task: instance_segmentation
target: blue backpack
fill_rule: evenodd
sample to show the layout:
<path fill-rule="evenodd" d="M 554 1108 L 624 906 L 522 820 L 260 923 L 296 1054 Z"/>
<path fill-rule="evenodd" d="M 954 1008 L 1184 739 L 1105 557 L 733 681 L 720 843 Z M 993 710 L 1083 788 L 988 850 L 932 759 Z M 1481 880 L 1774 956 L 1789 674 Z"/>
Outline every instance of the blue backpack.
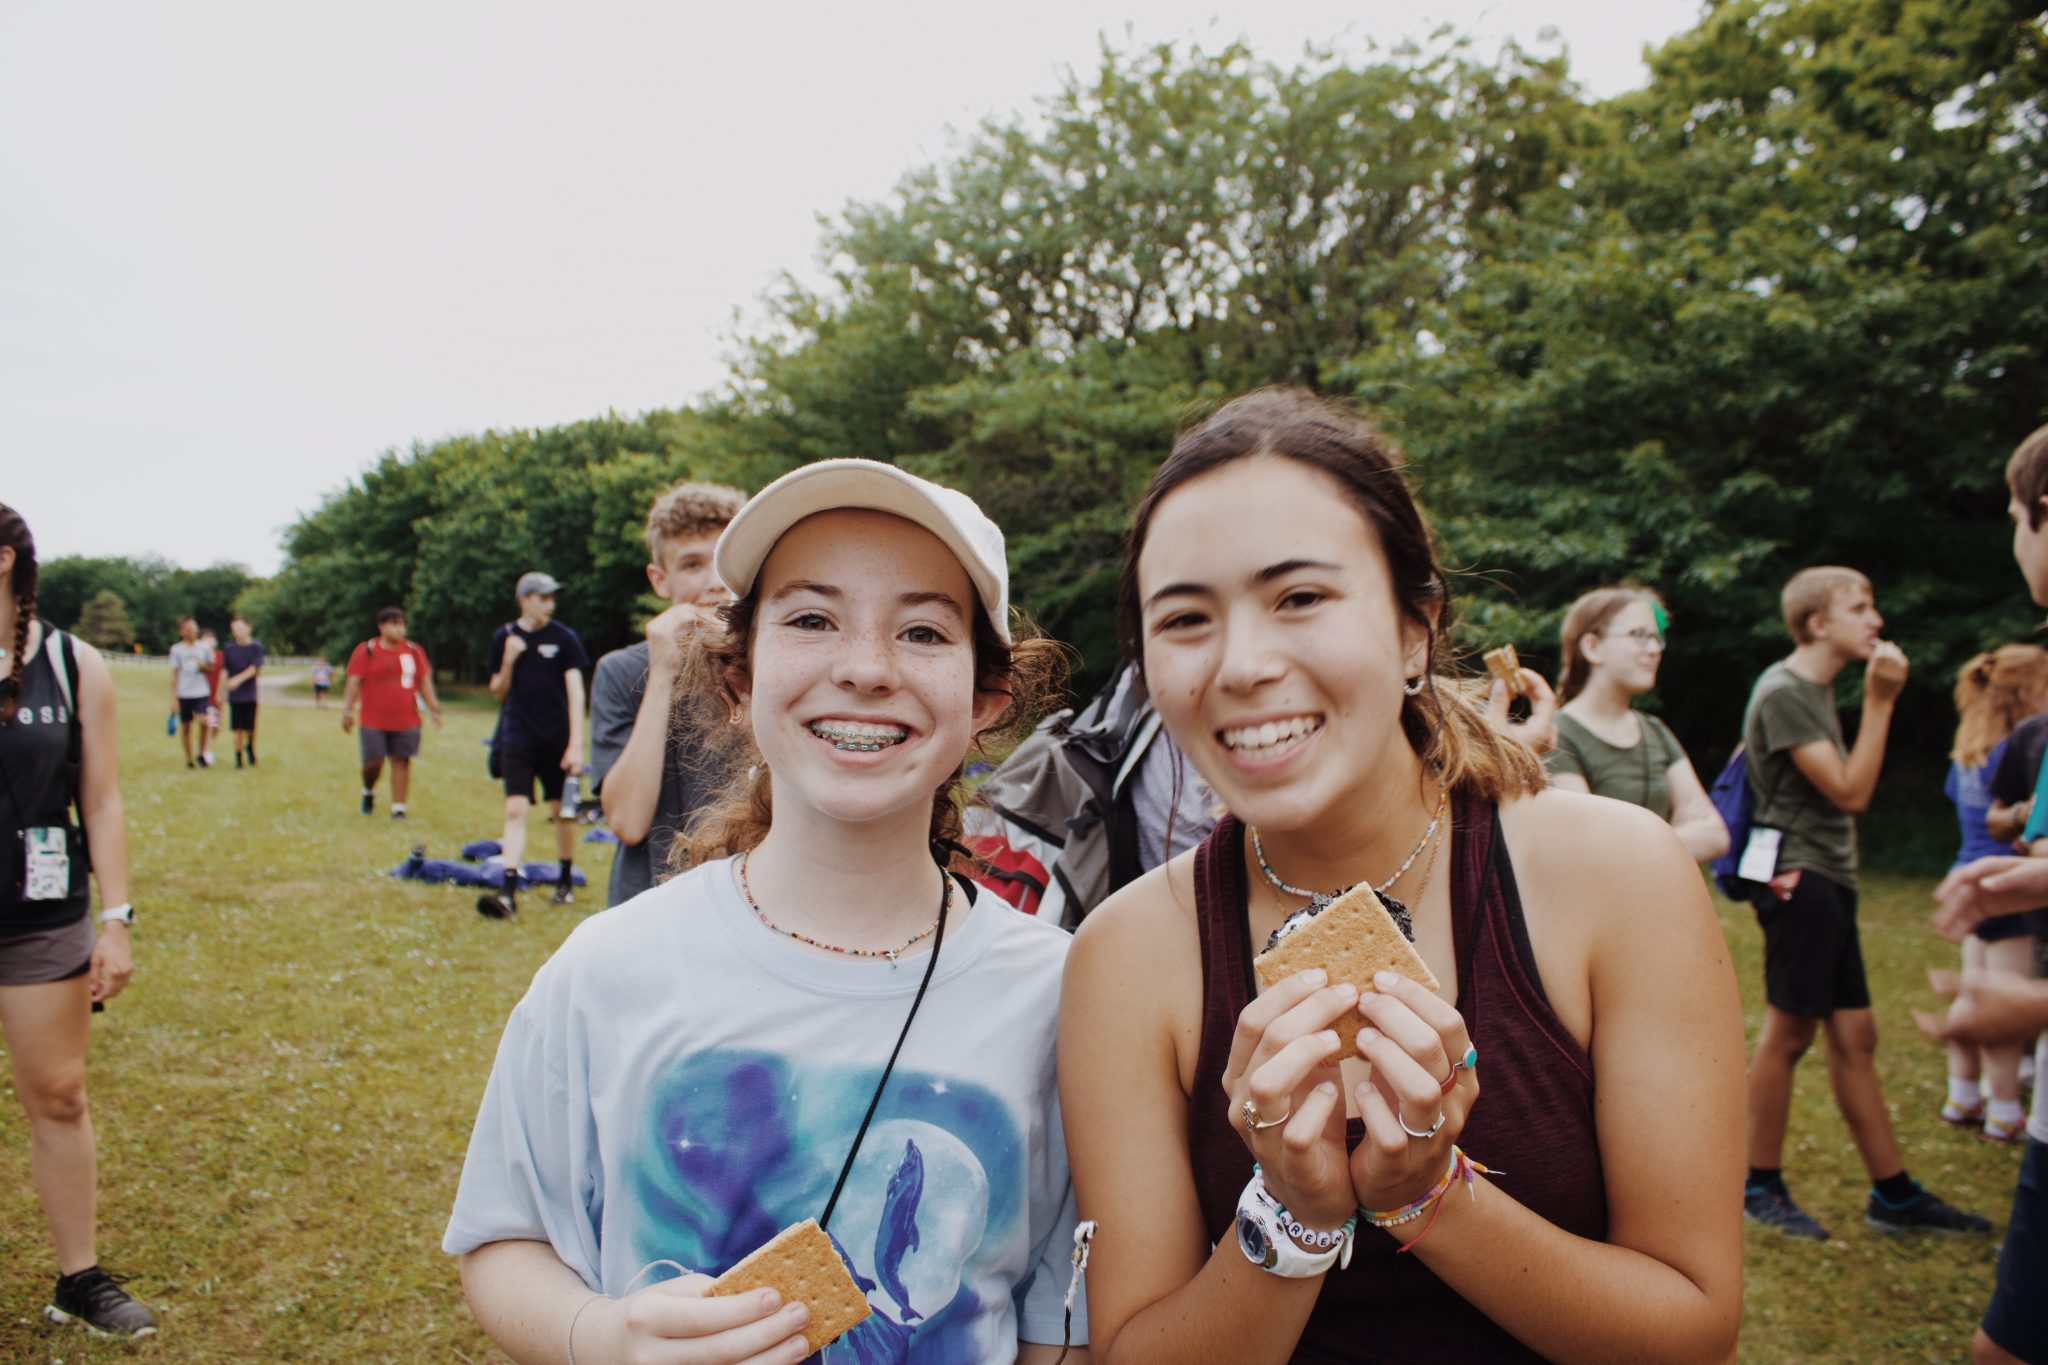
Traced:
<path fill-rule="evenodd" d="M 1744 900 L 1749 883 L 1737 875 L 1737 868 L 1750 837 L 1754 811 L 1754 797 L 1748 780 L 1746 746 L 1739 744 L 1710 787 L 1710 799 L 1726 826 L 1729 838 L 1728 850 L 1708 865 L 1717 887 L 1730 899 Z"/>

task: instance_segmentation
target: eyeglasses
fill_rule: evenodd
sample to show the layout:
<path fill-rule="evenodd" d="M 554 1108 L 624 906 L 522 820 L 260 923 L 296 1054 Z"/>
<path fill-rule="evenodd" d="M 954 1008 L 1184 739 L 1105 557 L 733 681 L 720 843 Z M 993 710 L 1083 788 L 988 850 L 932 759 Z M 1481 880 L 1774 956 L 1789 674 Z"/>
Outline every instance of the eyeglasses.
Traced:
<path fill-rule="evenodd" d="M 1602 632 L 1603 638 L 1612 638 L 1618 635 L 1632 641 L 1640 647 L 1646 648 L 1653 645 L 1664 645 L 1664 637 L 1662 633 L 1651 629 L 1635 628 L 1624 632 Z"/>

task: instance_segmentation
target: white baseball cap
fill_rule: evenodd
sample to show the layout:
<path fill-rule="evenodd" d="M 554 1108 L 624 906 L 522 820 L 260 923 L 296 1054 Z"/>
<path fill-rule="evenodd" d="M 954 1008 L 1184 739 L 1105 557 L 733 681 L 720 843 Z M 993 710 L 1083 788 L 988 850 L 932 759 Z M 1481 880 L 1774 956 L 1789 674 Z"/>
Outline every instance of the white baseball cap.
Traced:
<path fill-rule="evenodd" d="M 891 464 L 867 459 L 845 458 L 816 461 L 783 475 L 749 498 L 721 535 L 714 550 L 714 566 L 723 584 L 737 598 L 750 592 L 761 566 L 780 537 L 801 520 L 824 511 L 855 509 L 873 510 L 895 515 L 926 529 L 941 540 L 964 567 L 999 639 L 1012 644 L 1008 615 L 1007 561 L 1002 531 L 967 495 L 915 476 Z"/>

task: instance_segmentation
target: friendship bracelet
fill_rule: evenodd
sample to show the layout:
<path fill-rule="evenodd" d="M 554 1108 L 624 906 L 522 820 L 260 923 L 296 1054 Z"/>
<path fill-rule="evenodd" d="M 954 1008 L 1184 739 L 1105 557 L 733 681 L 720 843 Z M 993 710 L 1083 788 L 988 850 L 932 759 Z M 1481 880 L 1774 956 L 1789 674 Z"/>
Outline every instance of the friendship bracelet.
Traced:
<path fill-rule="evenodd" d="M 1260 1180 L 1266 1199 L 1272 1206 L 1283 1229 L 1298 1242 L 1319 1252 L 1327 1251 L 1349 1241 L 1354 1234 L 1362 1210 L 1355 1210 L 1340 1228 L 1326 1231 L 1310 1228 L 1292 1215 L 1280 1201 L 1263 1185 L 1262 1167 L 1254 1162 L 1254 1177 Z"/>
<path fill-rule="evenodd" d="M 1476 1198 L 1473 1187 L 1479 1174 L 1495 1174 L 1494 1170 L 1470 1158 L 1455 1144 L 1444 1177 L 1423 1196 L 1396 1209 L 1386 1211 L 1360 1210 L 1366 1221 L 1375 1227 L 1390 1228 L 1402 1225 L 1428 1214 L 1428 1221 L 1416 1236 L 1398 1249 L 1397 1254 L 1407 1252 L 1428 1233 L 1441 1209 L 1443 1198 L 1457 1181 L 1464 1180 L 1469 1198 Z"/>
<path fill-rule="evenodd" d="M 577 1365 L 574 1350 L 574 1334 L 578 1323 L 584 1311 L 600 1299 L 609 1301 L 613 1297 L 607 1294 L 596 1293 L 585 1299 L 572 1315 L 568 1330 L 566 1348 L 566 1365 Z"/>

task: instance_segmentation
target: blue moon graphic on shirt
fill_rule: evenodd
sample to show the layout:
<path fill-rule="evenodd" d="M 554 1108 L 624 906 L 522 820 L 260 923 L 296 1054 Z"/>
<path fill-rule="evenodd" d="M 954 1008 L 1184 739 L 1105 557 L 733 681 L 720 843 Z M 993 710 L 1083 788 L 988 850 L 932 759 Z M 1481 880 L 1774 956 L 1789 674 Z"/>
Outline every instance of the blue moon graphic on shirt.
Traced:
<path fill-rule="evenodd" d="M 891 1079 L 846 1180 L 829 1229 L 875 1314 L 823 1353 L 831 1365 L 888 1365 L 908 1359 L 914 1343 L 917 1360 L 968 1365 L 975 1357 L 973 1322 L 985 1306 L 961 1275 L 986 1240 L 1017 1236 L 1024 1213 L 1021 1139 L 1001 1100 L 974 1083 L 899 1070 Z M 810 1066 L 776 1054 L 714 1051 L 678 1058 L 649 1090 L 644 1146 L 632 1159 L 632 1184 L 638 1209 L 634 1256 L 643 1264 L 663 1257 L 714 1276 L 794 1222 L 820 1214 L 875 1085 L 876 1071 Z"/>

